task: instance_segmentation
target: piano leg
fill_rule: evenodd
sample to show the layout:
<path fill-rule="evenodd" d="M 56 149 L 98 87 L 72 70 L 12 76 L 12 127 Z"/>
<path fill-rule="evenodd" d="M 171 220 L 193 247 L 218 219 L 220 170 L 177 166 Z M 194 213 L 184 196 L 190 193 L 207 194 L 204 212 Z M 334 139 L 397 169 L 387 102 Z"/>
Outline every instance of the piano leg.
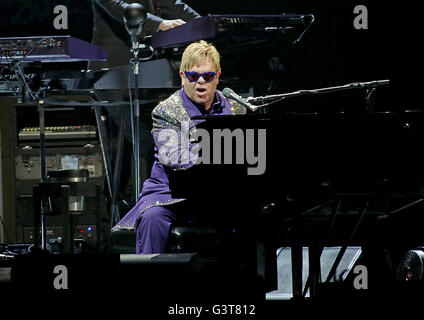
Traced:
<path fill-rule="evenodd" d="M 364 216 L 365 216 L 368 206 L 368 202 L 367 201 L 358 213 L 358 220 L 350 236 L 346 241 L 344 245 L 341 248 L 333 264 L 327 277 L 325 283 L 329 283 L 333 277 L 340 262 L 347 248 L 353 239 L 357 232 L 362 221 Z"/>
<path fill-rule="evenodd" d="M 303 248 L 302 244 L 300 240 L 297 236 L 300 229 L 300 223 L 299 218 L 296 218 L 293 225 L 291 234 L 292 234 L 291 256 L 292 274 L 292 286 L 293 298 L 302 298 L 302 287 L 303 283 L 302 279 L 303 269 Z"/>
<path fill-rule="evenodd" d="M 256 251 L 257 249 L 257 275 L 264 280 L 265 292 L 269 292 L 278 289 L 278 283 L 277 260 L 276 252 L 277 250 L 276 241 L 268 236 L 271 232 L 267 235 L 259 235 L 257 238 Z M 269 231 L 271 230 L 267 229 L 264 230 Z"/>
<path fill-rule="evenodd" d="M 309 275 L 308 282 L 310 279 L 309 293 L 310 291 L 310 297 L 312 297 L 316 296 L 317 285 L 320 281 L 321 267 L 320 262 L 320 258 L 321 252 L 319 247 L 317 243 L 311 243 L 309 246 L 308 250 L 309 256 Z M 303 294 L 303 296 L 305 296 L 308 289 L 306 285 Z"/>
<path fill-rule="evenodd" d="M 303 292 L 304 297 L 310 288 L 310 295 L 311 297 L 316 295 L 317 286 L 321 281 L 321 256 L 325 246 L 328 241 L 329 241 L 331 233 L 334 228 L 335 221 L 341 205 L 341 200 L 339 199 L 333 206 L 329 228 L 325 239 L 321 244 L 318 238 L 316 242 L 312 243 L 309 247 L 309 273 Z M 323 204 L 312 209 L 314 209 L 329 205 L 335 201 L 331 200 Z"/>
<path fill-rule="evenodd" d="M 302 297 L 302 288 L 303 258 L 303 249 L 301 245 L 295 244 L 296 245 L 292 245 L 291 252 L 292 274 L 292 286 L 293 298 L 298 298 Z"/>

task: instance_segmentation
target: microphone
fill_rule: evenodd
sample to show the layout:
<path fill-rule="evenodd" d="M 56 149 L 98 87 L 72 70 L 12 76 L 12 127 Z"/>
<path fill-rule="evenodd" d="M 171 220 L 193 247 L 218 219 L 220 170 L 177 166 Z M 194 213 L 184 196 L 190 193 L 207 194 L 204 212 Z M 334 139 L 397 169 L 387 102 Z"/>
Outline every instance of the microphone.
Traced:
<path fill-rule="evenodd" d="M 253 111 L 254 111 L 259 107 L 250 104 L 249 102 L 242 97 L 238 95 L 231 89 L 227 87 L 228 88 L 224 88 L 222 92 L 225 97 L 233 100 L 237 102 L 243 106 Z"/>
<path fill-rule="evenodd" d="M 145 7 L 138 3 L 131 3 L 124 9 L 123 20 L 127 31 L 131 36 L 134 43 L 135 36 L 138 36 L 141 32 L 147 15 L 147 11 Z"/>

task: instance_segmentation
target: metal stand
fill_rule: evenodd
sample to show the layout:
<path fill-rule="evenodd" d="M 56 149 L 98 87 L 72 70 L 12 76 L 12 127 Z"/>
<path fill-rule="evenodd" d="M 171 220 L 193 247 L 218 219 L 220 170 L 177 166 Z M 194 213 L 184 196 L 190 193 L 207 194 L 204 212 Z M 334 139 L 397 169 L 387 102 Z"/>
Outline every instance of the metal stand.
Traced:
<path fill-rule="evenodd" d="M 281 94 L 265 96 L 261 97 L 250 97 L 246 99 L 250 103 L 262 103 L 262 105 L 254 105 L 252 110 L 255 111 L 260 108 L 267 106 L 275 102 L 281 101 L 283 99 L 290 97 L 302 96 L 306 95 L 317 94 L 329 93 L 343 90 L 354 89 L 367 89 L 367 98 L 366 96 L 367 106 L 368 110 L 371 111 L 372 105 L 372 101 L 371 99 L 376 87 L 390 84 L 390 80 L 375 80 L 377 81 L 351 83 L 346 85 L 331 87 L 317 89 L 307 90 L 301 90 L 293 92 Z"/>
<path fill-rule="evenodd" d="M 43 228 L 42 219 L 42 212 L 39 204 L 43 198 L 50 197 L 61 198 L 60 212 L 63 216 L 63 235 L 62 239 L 63 249 L 63 253 L 74 253 L 73 243 L 74 239 L 73 227 L 74 227 L 73 215 L 70 211 L 69 204 L 69 196 L 79 196 L 100 198 L 100 185 L 90 182 L 58 182 L 46 181 L 34 186 L 33 190 L 34 210 L 34 245 L 35 249 L 39 249 L 39 234 L 40 228 Z M 98 201 L 95 210 L 97 214 L 99 212 Z M 98 229 L 97 234 L 99 240 L 99 230 Z M 40 248 L 44 250 L 43 247 Z M 98 221 L 97 224 L 99 226 Z"/>
<path fill-rule="evenodd" d="M 41 181 L 42 183 L 47 181 L 46 163 L 45 154 L 45 119 L 44 115 L 45 111 L 44 107 L 43 100 L 39 100 L 37 104 L 39 115 L 40 137 L 40 157 Z M 40 200 L 41 227 L 41 249 L 46 251 L 47 247 L 47 241 L 46 220 L 46 214 L 47 212 L 46 201 L 49 201 L 49 198 L 41 197 Z"/>
<path fill-rule="evenodd" d="M 147 16 L 147 11 L 145 7 L 138 3 L 131 3 L 125 9 L 123 15 L 123 19 L 125 27 L 131 38 L 131 50 L 133 57 L 130 61 L 130 65 L 133 65 L 134 81 L 135 81 L 134 88 L 134 96 L 135 104 L 133 113 L 135 122 L 135 129 L 132 125 L 133 144 L 133 148 L 135 164 L 135 201 L 138 197 L 141 189 L 141 172 L 140 149 L 140 126 L 139 122 L 140 116 L 140 108 L 138 86 L 138 81 L 140 64 L 139 63 L 140 60 L 138 56 L 140 47 L 138 38 L 141 34 L 144 26 L 144 22 Z"/>
<path fill-rule="evenodd" d="M 115 165 L 113 175 L 113 184 L 111 204 L 111 215 L 110 228 L 112 228 L 115 224 L 119 222 L 120 218 L 118 203 L 118 197 L 120 182 L 120 177 L 122 165 L 123 148 L 124 140 L 124 136 L 125 124 L 127 109 L 125 108 L 121 116 L 119 130 L 117 145 L 116 155 L 115 160 Z"/>
<path fill-rule="evenodd" d="M 292 276 L 292 290 L 294 299 L 299 299 L 302 295 L 302 286 L 303 254 L 303 250 L 301 241 L 296 237 L 300 229 L 300 224 L 299 217 L 296 217 L 292 229 L 293 241 L 291 251 Z"/>
<path fill-rule="evenodd" d="M 302 270 L 303 266 L 302 259 L 302 245 L 297 243 L 296 242 L 292 249 L 292 254 L 293 298 L 304 298 L 310 288 L 310 296 L 312 297 L 316 295 L 317 284 L 322 282 L 321 279 L 321 267 L 320 263 L 321 255 L 326 244 L 329 241 L 331 233 L 334 228 L 335 221 L 341 205 L 342 199 L 347 195 L 342 195 L 333 206 L 330 224 L 325 240 L 320 244 L 314 244 L 309 247 L 309 274 L 302 293 Z M 362 206 L 357 215 L 358 219 L 352 231 L 341 248 L 325 280 L 328 284 L 334 276 L 337 269 L 345 253 L 347 248 L 352 241 L 357 232 L 366 213 L 368 208 L 368 197 L 360 194 L 360 198 L 364 197 Z M 317 207 L 322 207 L 328 203 L 323 204 Z M 306 212 L 309 212 L 316 209 L 316 207 Z M 359 195 L 351 195 L 351 196 L 356 197 Z"/>
<path fill-rule="evenodd" d="M 94 108 L 97 127 L 102 153 L 103 161 L 105 169 L 105 173 L 109 196 L 112 197 L 112 184 L 110 176 L 111 174 L 111 163 L 109 155 L 110 155 L 109 144 L 106 134 L 106 130 L 104 122 L 102 120 L 101 109 L 101 105 L 95 105 Z"/>
<path fill-rule="evenodd" d="M 23 60 L 16 63 L 11 69 L 15 71 L 19 82 L 20 91 L 21 95 L 18 99 L 18 103 L 22 103 L 25 99 L 27 93 L 31 99 L 36 102 L 39 115 L 40 139 L 40 171 L 41 183 L 46 182 L 47 180 L 45 153 L 45 119 L 44 115 L 45 111 L 44 105 L 45 91 L 48 87 L 41 87 L 38 92 L 34 94 L 26 82 L 24 73 L 20 65 L 25 62 Z M 39 218 L 41 227 L 41 249 L 46 251 L 47 245 L 46 216 L 50 207 L 50 201 L 49 197 L 40 197 L 39 202 L 37 205 L 41 215 L 35 220 L 36 223 Z M 34 236 L 36 244 L 36 249 L 38 246 L 39 236 L 37 232 Z M 43 97 L 39 98 L 39 93 L 42 93 Z"/>
<path fill-rule="evenodd" d="M 135 180 L 134 184 L 135 188 L 135 201 L 137 201 L 141 191 L 141 166 L 140 143 L 140 106 L 139 87 L 140 65 L 140 61 L 147 60 L 151 58 L 151 56 L 147 58 L 139 58 L 139 52 L 140 48 L 146 48 L 145 44 L 139 44 L 137 39 L 133 37 L 132 47 L 131 51 L 134 56 L 130 61 L 130 65 L 132 65 L 133 72 L 134 78 L 134 104 L 131 103 L 132 113 L 133 118 L 132 125 L 132 131 L 133 147 L 135 166 Z M 149 50 L 152 50 L 151 46 Z"/>
<path fill-rule="evenodd" d="M 374 95 L 376 91 L 376 88 L 374 87 L 370 87 L 372 88 L 367 88 L 365 94 L 366 94 L 365 99 L 366 107 L 367 111 L 371 112 L 374 111 Z"/>
<path fill-rule="evenodd" d="M 135 199 L 136 201 L 141 191 L 141 168 L 140 145 L 140 110 L 139 93 L 138 86 L 139 70 L 140 66 L 138 57 L 138 53 L 139 49 L 138 42 L 134 42 L 132 51 L 135 57 L 129 62 L 133 65 L 134 79 L 134 109 L 133 113 L 134 119 L 134 126 L 132 131 L 133 135 L 133 143 L 135 166 L 135 180 L 134 184 L 135 188 Z"/>

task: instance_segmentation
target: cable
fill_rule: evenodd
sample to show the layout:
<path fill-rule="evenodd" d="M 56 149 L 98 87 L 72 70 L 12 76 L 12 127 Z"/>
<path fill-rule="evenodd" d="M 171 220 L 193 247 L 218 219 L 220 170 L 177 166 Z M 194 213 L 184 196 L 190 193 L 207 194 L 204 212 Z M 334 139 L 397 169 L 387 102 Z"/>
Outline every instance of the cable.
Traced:
<path fill-rule="evenodd" d="M 310 23 L 308 25 L 300 35 L 293 43 L 294 44 L 298 43 L 306 32 L 311 26 L 312 24 L 315 20 L 315 18 L 313 14 L 308 14 L 304 16 L 306 17 L 310 17 L 311 19 Z"/>
<path fill-rule="evenodd" d="M 38 97 L 37 97 L 29 86 L 25 78 L 25 76 L 20 65 L 21 64 L 17 64 L 15 69 L 14 71 L 18 79 L 21 78 L 25 88 L 33 100 L 36 101 L 38 100 Z"/>
<path fill-rule="evenodd" d="M 21 78 L 25 88 L 31 97 L 35 102 L 39 98 L 37 94 L 34 94 L 33 90 L 30 88 L 25 78 L 25 76 L 22 70 L 21 65 L 30 54 L 40 45 L 43 41 L 51 39 L 50 37 L 44 37 L 39 40 L 23 55 L 22 59 L 21 59 L 13 65 L 8 67 L 10 71 L 14 72 L 18 79 Z M 11 63 L 12 63 L 16 60 L 12 59 Z"/>
<path fill-rule="evenodd" d="M 95 106 L 120 106 L 124 103 L 122 102 L 113 102 L 97 101 L 93 100 L 88 102 L 72 101 L 67 101 L 57 100 L 49 98 L 43 99 L 44 105 L 48 105 L 73 106 L 88 106 L 86 107 Z"/>

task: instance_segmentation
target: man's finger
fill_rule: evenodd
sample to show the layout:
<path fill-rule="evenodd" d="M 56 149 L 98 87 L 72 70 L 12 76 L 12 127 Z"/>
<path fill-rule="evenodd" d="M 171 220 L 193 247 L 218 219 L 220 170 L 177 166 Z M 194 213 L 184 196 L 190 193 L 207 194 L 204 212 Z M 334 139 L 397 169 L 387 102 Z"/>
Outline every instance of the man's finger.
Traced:
<path fill-rule="evenodd" d="M 179 25 L 185 24 L 185 21 L 184 21 L 180 19 L 175 19 L 177 20 L 172 20 L 171 23 L 172 27 L 181 26 Z"/>

